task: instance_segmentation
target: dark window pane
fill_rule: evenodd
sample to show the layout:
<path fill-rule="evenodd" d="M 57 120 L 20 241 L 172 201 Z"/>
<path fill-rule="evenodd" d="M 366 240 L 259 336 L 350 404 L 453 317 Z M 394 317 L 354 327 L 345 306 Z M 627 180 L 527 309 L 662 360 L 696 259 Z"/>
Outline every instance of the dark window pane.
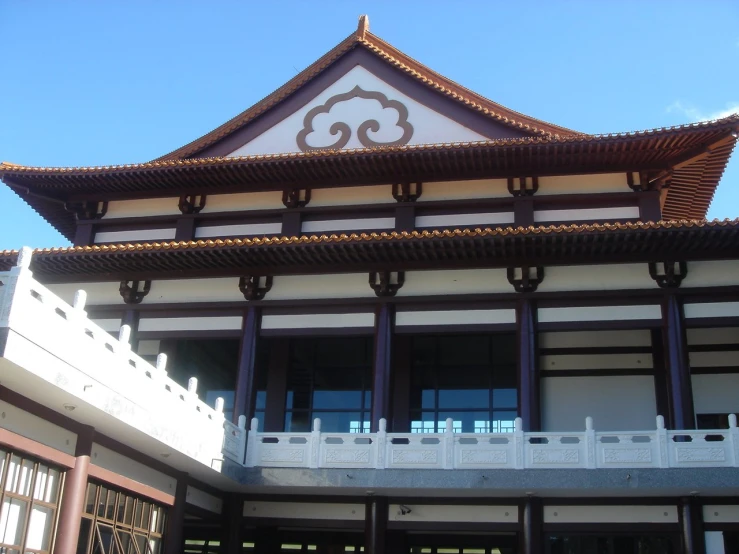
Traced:
<path fill-rule="evenodd" d="M 489 409 L 489 389 L 479 389 L 477 390 L 439 390 L 439 408 L 444 409 Z"/>
<path fill-rule="evenodd" d="M 361 413 L 357 412 L 314 412 L 314 417 L 321 419 L 321 430 L 324 432 L 349 433 L 365 432 L 363 422 L 366 421 L 368 427 L 369 423 L 368 418 L 363 419 Z"/>
<path fill-rule="evenodd" d="M 257 410 L 264 410 L 266 407 L 266 391 L 262 390 L 256 392 L 256 403 L 255 405 Z"/>
<path fill-rule="evenodd" d="M 362 391 L 322 390 L 316 390 L 313 395 L 313 409 L 361 409 L 362 405 Z"/>
<path fill-rule="evenodd" d="M 453 422 L 453 431 L 459 433 L 459 432 L 468 433 L 485 433 L 490 432 L 489 427 L 489 412 L 485 411 L 461 412 L 444 412 L 440 411 L 438 415 L 439 428 L 439 432 L 445 431 L 446 418 L 451 418 Z"/>
<path fill-rule="evenodd" d="M 517 389 L 513 388 L 509 388 L 507 389 L 495 389 L 493 392 L 493 407 L 497 409 L 502 408 L 517 408 Z"/>
<path fill-rule="evenodd" d="M 484 366 L 489 365 L 490 359 L 490 344 L 488 336 L 474 335 L 460 335 L 458 336 L 443 336 L 438 338 L 438 343 L 439 351 L 437 361 L 438 365 L 446 366 L 475 365 Z"/>
<path fill-rule="evenodd" d="M 92 528 L 92 520 L 85 518 L 81 518 L 80 530 L 76 552 L 76 554 L 85 554 L 87 553 L 91 538 L 90 532 Z"/>
<path fill-rule="evenodd" d="M 306 432 L 311 431 L 312 423 L 310 416 L 308 412 L 287 412 L 285 418 L 285 431 L 292 432 Z"/>
<path fill-rule="evenodd" d="M 95 511 L 95 502 L 98 486 L 91 483 L 87 484 L 87 491 L 85 507 L 85 513 L 92 515 L 94 515 Z"/>

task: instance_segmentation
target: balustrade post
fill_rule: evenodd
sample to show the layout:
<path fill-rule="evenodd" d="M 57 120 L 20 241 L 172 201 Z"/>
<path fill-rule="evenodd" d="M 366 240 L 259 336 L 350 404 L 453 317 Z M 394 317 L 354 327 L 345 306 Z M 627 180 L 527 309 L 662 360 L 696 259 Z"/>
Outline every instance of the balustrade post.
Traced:
<path fill-rule="evenodd" d="M 246 454 L 244 463 L 246 467 L 256 467 L 256 463 L 258 459 L 257 455 L 258 441 L 258 418 L 252 418 L 250 428 L 247 434 L 246 445 Z"/>
<path fill-rule="evenodd" d="M 514 440 L 515 460 L 514 465 L 515 469 L 524 469 L 525 465 L 524 457 L 525 455 L 525 436 L 523 430 L 523 425 L 522 418 L 516 417 L 514 423 Z"/>
<path fill-rule="evenodd" d="M 658 415 L 656 419 L 657 424 L 656 437 L 656 444 L 658 457 L 657 462 L 658 467 L 663 468 L 669 467 L 669 457 L 667 437 L 667 432 L 665 428 L 665 423 L 663 415 Z"/>
<path fill-rule="evenodd" d="M 376 452 L 375 469 L 385 469 L 386 467 L 387 430 L 387 421 L 385 418 L 381 418 L 379 422 L 378 432 L 377 432 L 375 437 L 376 445 Z"/>
<path fill-rule="evenodd" d="M 731 443 L 731 448 L 733 459 L 733 467 L 739 467 L 739 429 L 737 426 L 737 418 L 736 414 L 729 414 L 728 418 L 729 422 L 729 430 L 728 437 Z"/>
<path fill-rule="evenodd" d="M 315 418 L 313 424 L 313 429 L 311 433 L 309 445 L 309 468 L 318 468 L 320 464 L 320 452 L 322 436 L 321 435 L 321 422 L 320 418 Z"/>
<path fill-rule="evenodd" d="M 187 391 L 190 396 L 190 401 L 195 401 L 198 399 L 197 390 L 198 384 L 198 380 L 195 376 L 188 379 Z"/>
<path fill-rule="evenodd" d="M 591 469 L 595 469 L 597 466 L 596 453 L 596 440 L 592 417 L 588 416 L 585 421 L 586 425 L 585 436 L 586 458 L 586 468 Z"/>
<path fill-rule="evenodd" d="M 13 320 L 17 317 L 23 317 L 25 314 L 25 309 L 19 306 L 17 300 L 30 286 L 33 274 L 30 269 L 30 265 L 32 254 L 32 250 L 28 247 L 22 247 L 19 252 L 16 264 L 10 271 L 10 275 L 3 287 L 0 290 L 4 293 L 2 297 L 2 304 L 0 304 L 0 326 L 10 326 Z"/>
<path fill-rule="evenodd" d="M 455 440 L 453 428 L 453 418 L 447 418 L 445 422 L 445 429 L 442 441 L 443 456 L 442 467 L 445 469 L 454 469 L 454 444 Z"/>

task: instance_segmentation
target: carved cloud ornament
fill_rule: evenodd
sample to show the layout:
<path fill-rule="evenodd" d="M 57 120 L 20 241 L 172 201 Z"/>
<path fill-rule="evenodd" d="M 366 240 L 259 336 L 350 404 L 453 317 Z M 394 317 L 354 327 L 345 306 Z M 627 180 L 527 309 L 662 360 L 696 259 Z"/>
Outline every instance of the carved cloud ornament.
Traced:
<path fill-rule="evenodd" d="M 414 130 L 413 126 L 408 122 L 408 108 L 398 100 L 390 100 L 382 93 L 375 91 L 366 91 L 356 85 L 351 91 L 333 96 L 323 104 L 312 108 L 306 115 L 303 122 L 303 128 L 296 137 L 297 146 L 304 152 L 315 150 L 344 148 L 349 142 L 352 136 L 352 132 L 356 132 L 357 140 L 366 148 L 382 146 L 399 146 L 407 144 L 412 137 Z M 307 142 L 308 136 L 314 134 L 319 135 L 318 131 L 314 126 L 314 119 L 323 114 L 330 116 L 332 107 L 355 98 L 359 98 L 378 101 L 377 115 L 385 109 L 391 109 L 397 111 L 397 121 L 395 125 L 403 131 L 399 139 L 388 141 L 375 140 L 369 136 L 369 132 L 375 134 L 381 131 L 381 123 L 376 119 L 368 118 L 358 125 L 357 129 L 353 130 L 349 124 L 343 121 L 334 121 L 328 128 L 328 133 L 333 137 L 339 136 L 334 142 L 312 146 Z M 331 121 L 330 117 L 323 117 L 323 121 Z"/>

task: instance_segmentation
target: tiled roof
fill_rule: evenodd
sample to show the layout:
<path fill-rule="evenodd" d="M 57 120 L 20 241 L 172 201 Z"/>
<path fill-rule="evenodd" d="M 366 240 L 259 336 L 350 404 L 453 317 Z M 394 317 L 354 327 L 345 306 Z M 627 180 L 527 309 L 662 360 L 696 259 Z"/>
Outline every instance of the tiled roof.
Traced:
<path fill-rule="evenodd" d="M 320 58 L 285 84 L 246 110 L 207 134 L 157 159 L 158 161 L 190 157 L 240 128 L 279 103 L 321 73 L 342 56 L 354 48 L 362 47 L 375 54 L 388 63 L 436 91 L 465 105 L 470 108 L 507 126 L 536 135 L 545 136 L 568 135 L 577 136 L 581 133 L 522 114 L 490 100 L 437 73 L 366 30 L 360 25 L 357 30 Z"/>
<path fill-rule="evenodd" d="M 503 267 L 523 265 L 555 265 L 736 258 L 739 247 L 739 219 L 720 221 L 662 221 L 654 223 L 588 224 L 512 228 L 450 229 L 427 231 L 348 234 L 330 234 L 293 237 L 222 239 L 181 242 L 161 242 L 87 246 L 36 250 L 32 260 L 32 270 L 41 277 L 57 280 L 143 278 L 147 279 L 212 275 L 275 274 L 362 271 L 389 268 L 406 270 L 459 267 Z M 15 263 L 18 251 L 2 251 L 0 255 L 0 270 L 6 270 Z"/>

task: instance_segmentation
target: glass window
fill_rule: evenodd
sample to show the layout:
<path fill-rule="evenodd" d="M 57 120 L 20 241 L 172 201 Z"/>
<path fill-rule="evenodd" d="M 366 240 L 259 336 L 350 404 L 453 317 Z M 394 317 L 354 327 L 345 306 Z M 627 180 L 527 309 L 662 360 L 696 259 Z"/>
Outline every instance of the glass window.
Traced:
<path fill-rule="evenodd" d="M 491 334 L 424 336 L 413 337 L 412 350 L 412 376 L 410 406 L 411 414 L 411 432 L 428 433 L 445 431 L 446 418 L 451 418 L 454 432 L 477 433 L 512 432 L 518 408 L 518 399 L 514 334 L 510 333 Z"/>
<path fill-rule="evenodd" d="M 58 501 L 61 483 L 61 472 L 31 458 L 4 450 L 0 450 L 0 520 L 0 552 L 15 553 L 25 552 L 46 553 L 51 551 L 54 530 L 58 512 Z"/>
<path fill-rule="evenodd" d="M 673 554 L 679 552 L 677 537 L 663 534 L 647 535 L 563 535 L 550 535 L 547 546 L 549 554 Z"/>
<path fill-rule="evenodd" d="M 145 499 L 119 491 L 112 490 L 94 483 L 88 483 L 86 507 L 81 524 L 77 554 L 160 554 L 165 520 L 165 509 Z M 91 506 L 98 506 L 97 511 Z"/>
<path fill-rule="evenodd" d="M 368 432 L 370 428 L 372 357 L 372 339 L 368 337 L 344 337 L 340 338 L 325 338 L 295 339 L 290 342 L 290 358 L 287 383 L 285 431 L 310 432 L 314 418 L 321 418 L 322 431 L 352 433 Z"/>

